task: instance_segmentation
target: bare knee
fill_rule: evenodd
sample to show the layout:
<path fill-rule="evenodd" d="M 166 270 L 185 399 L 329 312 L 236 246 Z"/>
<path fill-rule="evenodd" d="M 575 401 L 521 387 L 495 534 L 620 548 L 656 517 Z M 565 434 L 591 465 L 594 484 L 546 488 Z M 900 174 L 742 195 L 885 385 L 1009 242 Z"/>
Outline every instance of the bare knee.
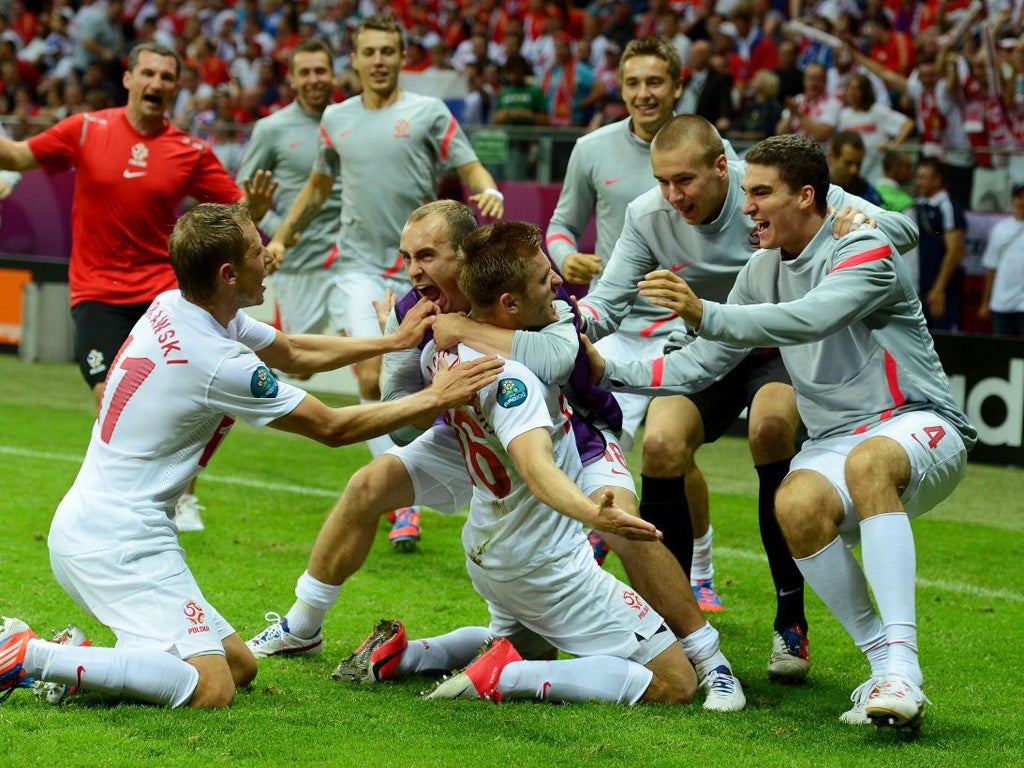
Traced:
<path fill-rule="evenodd" d="M 905 449 L 895 441 L 885 437 L 879 437 L 865 441 L 853 449 L 848 456 L 844 467 L 846 483 L 858 514 L 862 516 L 875 513 L 880 510 L 890 511 L 901 507 L 900 498 L 910 482 L 911 468 Z"/>
<path fill-rule="evenodd" d="M 786 419 L 772 415 L 750 421 L 748 436 L 751 454 L 756 465 L 766 464 L 791 458 L 795 453 L 795 428 Z"/>
<path fill-rule="evenodd" d="M 189 707 L 200 709 L 209 709 L 224 708 L 230 706 L 234 699 L 236 687 L 232 673 L 224 656 L 202 656 L 187 660 L 199 670 L 199 679 L 196 687 L 189 701 Z"/>
<path fill-rule="evenodd" d="M 683 432 L 665 431 L 650 426 L 645 432 L 642 447 L 642 470 L 645 475 L 656 477 L 677 477 L 686 473 L 693 466 L 693 459 L 697 446 Z"/>
<path fill-rule="evenodd" d="M 694 669 L 686 657 L 678 643 L 674 643 L 645 666 L 652 671 L 652 679 L 642 697 L 643 701 L 674 705 L 686 704 L 693 700 L 697 690 L 697 681 Z"/>
<path fill-rule="evenodd" d="M 363 364 L 356 367 L 356 376 L 360 397 L 365 400 L 374 401 L 380 401 L 381 395 L 379 380 L 379 368 L 374 365 Z"/>
<path fill-rule="evenodd" d="M 679 670 L 660 670 L 653 673 L 651 681 L 642 698 L 643 701 L 672 705 L 681 705 L 691 703 L 697 691 L 697 681 L 691 665 L 681 665 Z"/>
<path fill-rule="evenodd" d="M 787 477 L 778 490 L 775 497 L 775 515 L 793 557 L 806 557 L 821 549 L 835 538 L 842 522 L 843 506 L 837 491 L 824 477 L 815 472 L 798 470 Z"/>
<path fill-rule="evenodd" d="M 235 633 L 224 641 L 227 661 L 235 687 L 244 687 L 250 685 L 256 677 L 258 672 L 258 665 L 255 657 L 251 651 L 236 633 Z"/>

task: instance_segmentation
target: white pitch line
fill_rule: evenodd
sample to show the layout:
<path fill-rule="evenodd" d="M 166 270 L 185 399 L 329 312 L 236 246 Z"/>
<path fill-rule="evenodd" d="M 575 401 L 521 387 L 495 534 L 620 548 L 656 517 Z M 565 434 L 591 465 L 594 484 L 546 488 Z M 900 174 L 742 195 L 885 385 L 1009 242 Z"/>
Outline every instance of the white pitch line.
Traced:
<path fill-rule="evenodd" d="M 261 490 L 281 492 L 325 498 L 338 498 L 342 489 L 328 489 L 280 483 L 273 483 L 247 478 L 205 473 L 202 475 L 203 481 L 248 487 Z M 922 587 L 980 598 L 1018 602 L 1024 602 L 1024 595 L 1006 590 L 993 590 L 957 582 L 919 578 L 916 583 Z M 68 462 L 79 464 L 82 460 L 82 456 L 54 453 L 0 445 L 0 454 L 4 454 L 44 460 Z M 756 552 L 728 547 L 716 546 L 714 551 L 723 556 L 752 561 L 766 562 L 766 558 L 763 552 Z"/>

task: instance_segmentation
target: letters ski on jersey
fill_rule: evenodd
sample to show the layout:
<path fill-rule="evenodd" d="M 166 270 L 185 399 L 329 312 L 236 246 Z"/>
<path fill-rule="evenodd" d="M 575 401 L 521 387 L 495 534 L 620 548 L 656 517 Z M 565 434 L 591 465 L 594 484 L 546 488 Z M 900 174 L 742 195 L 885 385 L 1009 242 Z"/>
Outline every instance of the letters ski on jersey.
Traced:
<path fill-rule="evenodd" d="M 144 137 L 132 128 L 125 115 L 125 108 L 118 108 L 74 115 L 29 140 L 29 147 L 39 164 L 50 174 L 77 168 L 72 211 L 72 245 L 69 275 L 72 305 L 88 300 L 114 304 L 143 304 L 177 284 L 168 260 L 167 241 L 176 220 L 179 205 L 186 196 L 205 202 L 233 203 L 244 196 L 206 143 L 196 140 L 168 122 L 162 132 Z"/>
<path fill-rule="evenodd" d="M 338 239 L 341 268 L 378 275 L 395 275 L 403 268 L 398 252 L 400 234 L 408 216 L 414 209 L 435 198 L 439 167 L 457 168 L 477 159 L 467 138 L 452 114 L 440 99 L 403 92 L 396 102 L 381 110 L 367 110 L 358 97 L 327 107 L 321 119 L 317 159 L 312 169 L 318 173 L 342 178 L 342 203 L 341 224 Z"/>
<path fill-rule="evenodd" d="M 177 290 L 160 295 L 136 325 L 110 368 L 103 402 L 80 473 L 58 510 L 65 523 L 60 529 L 76 533 L 66 544 L 70 551 L 108 548 L 110 540 L 141 539 L 158 526 L 168 526 L 176 501 L 191 479 L 205 466 L 238 417 L 257 428 L 291 412 L 306 395 L 303 391 L 276 380 L 254 352 L 273 342 L 275 330 L 239 312 L 226 329 L 208 313 L 183 299 Z"/>

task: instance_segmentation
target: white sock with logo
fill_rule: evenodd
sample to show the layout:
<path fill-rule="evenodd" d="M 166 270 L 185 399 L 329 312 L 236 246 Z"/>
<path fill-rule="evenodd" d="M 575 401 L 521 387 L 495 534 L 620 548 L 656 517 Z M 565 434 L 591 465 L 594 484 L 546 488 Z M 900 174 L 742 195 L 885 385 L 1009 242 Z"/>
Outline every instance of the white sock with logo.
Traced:
<path fill-rule="evenodd" d="M 72 646 L 35 639 L 28 642 L 25 661 L 25 674 L 40 680 L 76 686 L 82 689 L 120 696 L 160 705 L 179 707 L 189 701 L 199 681 L 199 672 L 195 667 L 169 653 L 154 649 L 121 649 L 92 646 Z"/>
<path fill-rule="evenodd" d="M 488 627 L 462 627 L 444 635 L 428 638 L 411 640 L 396 669 L 396 676 L 412 674 L 447 672 L 467 666 L 479 653 L 480 648 L 491 636 Z"/>
<path fill-rule="evenodd" d="M 529 698 L 555 702 L 576 702 L 599 701 L 632 705 L 640 700 L 653 678 L 651 670 L 631 660 L 610 656 L 593 656 L 573 659 L 550 661 L 521 661 L 508 664 L 500 675 L 498 689 L 504 699 Z"/>

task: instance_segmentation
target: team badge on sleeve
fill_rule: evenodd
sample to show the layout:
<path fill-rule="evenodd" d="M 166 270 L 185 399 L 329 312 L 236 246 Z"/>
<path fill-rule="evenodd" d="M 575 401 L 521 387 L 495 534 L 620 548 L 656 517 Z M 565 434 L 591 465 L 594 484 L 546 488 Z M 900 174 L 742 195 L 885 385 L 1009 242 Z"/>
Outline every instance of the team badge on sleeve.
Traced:
<path fill-rule="evenodd" d="M 498 405 L 504 408 L 511 408 L 519 406 L 526 400 L 527 394 L 527 389 L 523 382 L 517 379 L 511 378 L 500 379 L 497 388 L 497 401 Z"/>
<path fill-rule="evenodd" d="M 259 366 L 254 372 L 251 379 L 250 387 L 252 395 L 259 398 L 274 398 L 278 393 L 278 383 L 269 369 L 265 366 Z"/>

